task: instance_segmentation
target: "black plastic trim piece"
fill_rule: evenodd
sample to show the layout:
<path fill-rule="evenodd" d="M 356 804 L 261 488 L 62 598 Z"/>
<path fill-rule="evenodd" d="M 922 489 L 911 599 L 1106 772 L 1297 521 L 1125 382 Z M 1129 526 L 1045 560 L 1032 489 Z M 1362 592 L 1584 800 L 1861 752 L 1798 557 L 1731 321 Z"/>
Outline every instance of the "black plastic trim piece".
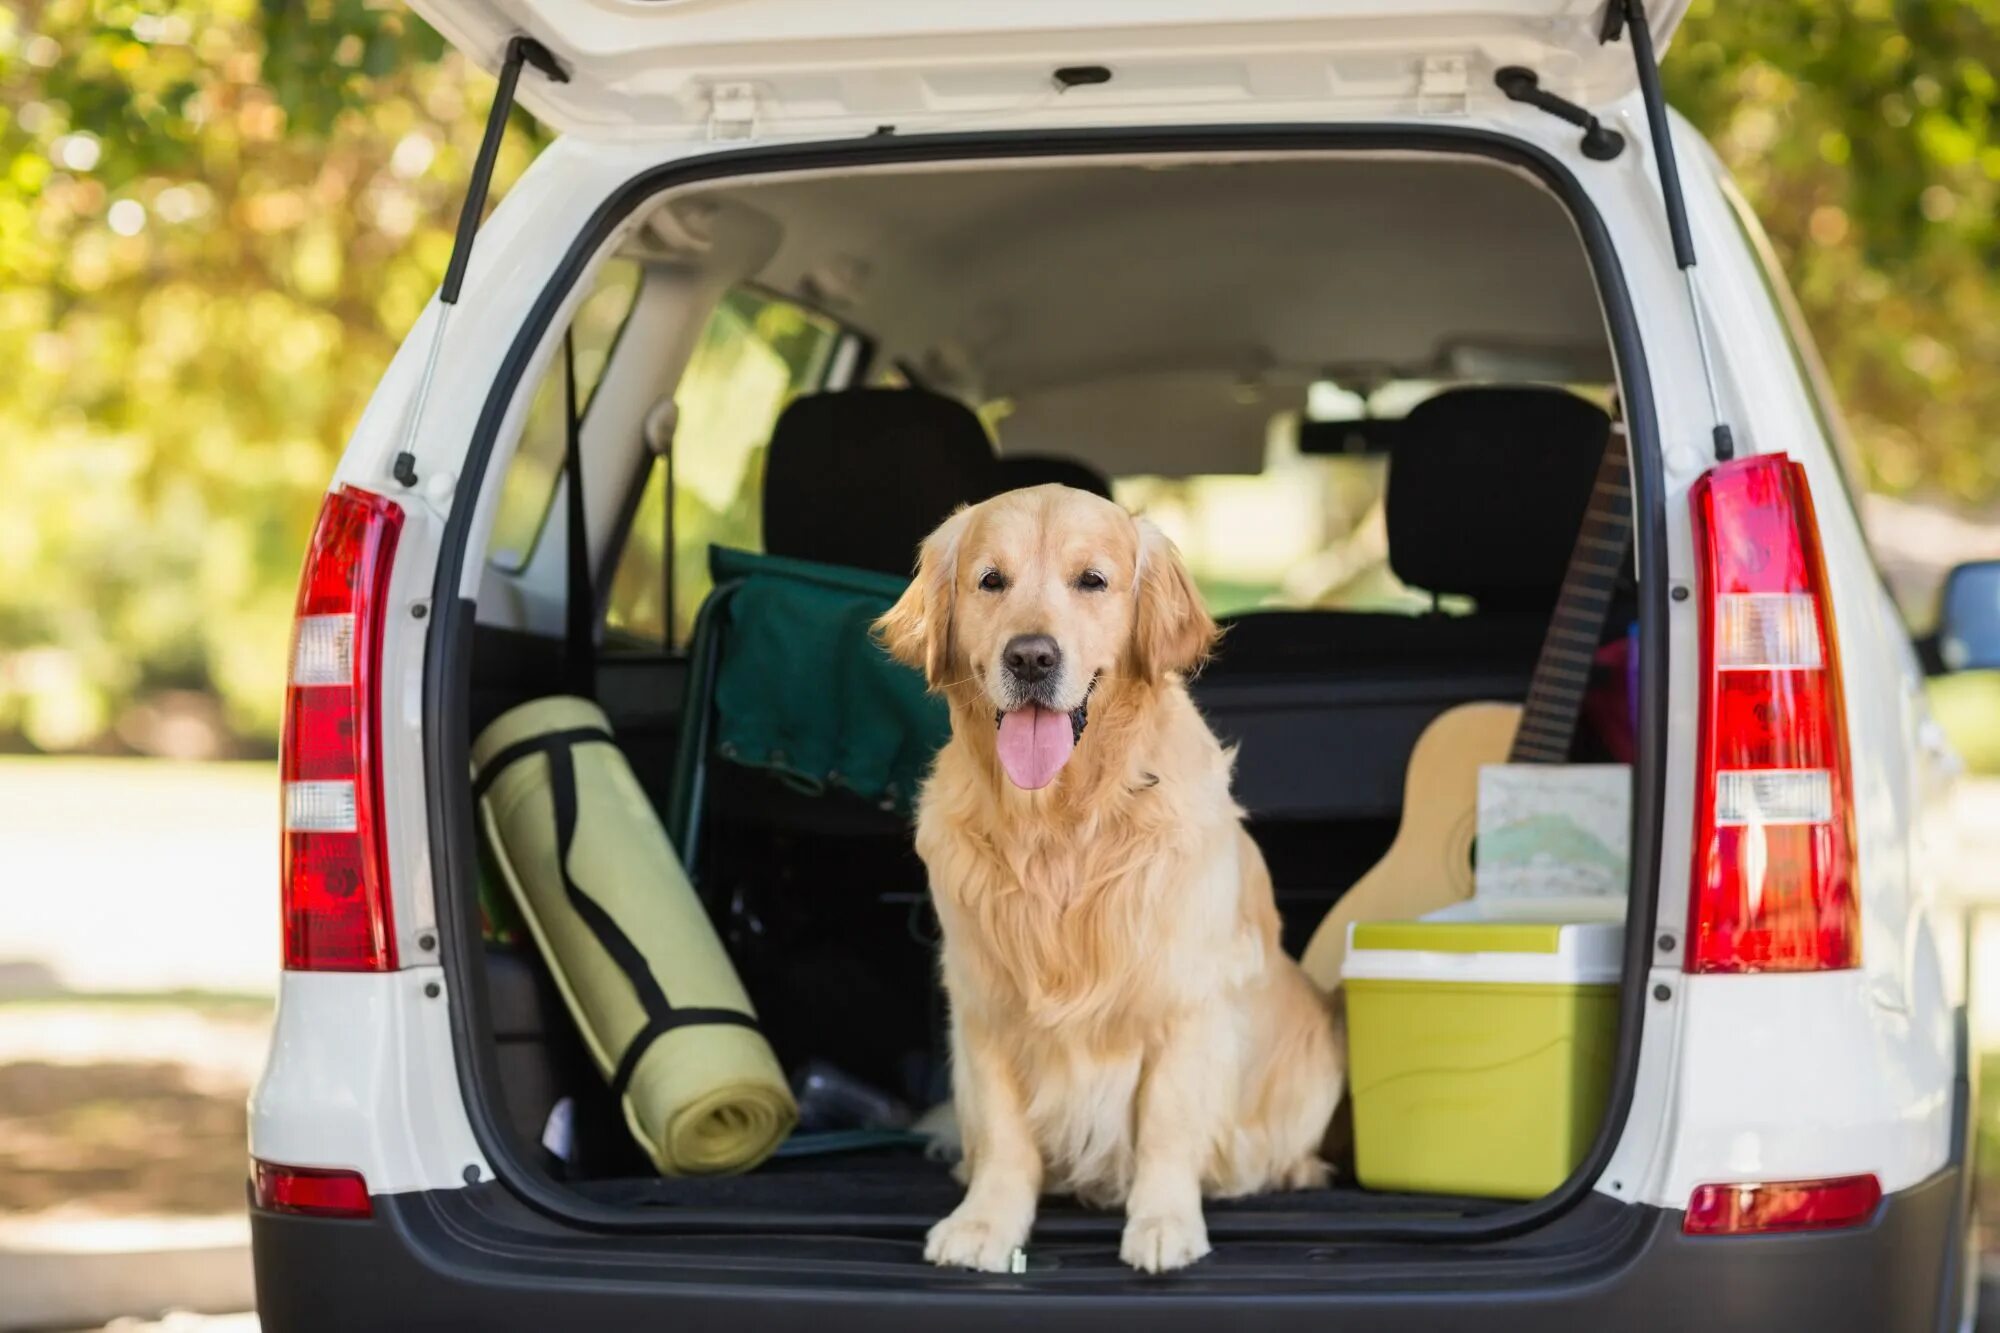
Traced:
<path fill-rule="evenodd" d="M 1937 1333 L 1957 1333 L 1970 1326 L 1976 1311 L 1981 1278 L 1974 1226 L 1976 1172 L 1976 1071 L 1967 1006 L 1961 1003 L 1953 1012 L 1955 1057 L 1958 1071 L 1954 1081 L 1950 1162 L 1958 1169 L 1958 1186 L 1939 1284 Z"/>
<path fill-rule="evenodd" d="M 1749 1237 L 1686 1237 L 1679 1213 L 1594 1199 L 1593 1209 L 1613 1213 L 1594 1230 L 1609 1239 L 1581 1253 L 1522 1243 L 1499 1255 L 1436 1247 L 1225 1245 L 1198 1266 L 1162 1279 L 1134 1273 L 1117 1263 L 1115 1242 L 1049 1245 L 1023 1275 L 939 1271 L 921 1262 L 919 1241 L 848 1236 L 686 1237 L 669 1245 L 634 1237 L 596 1237 L 549 1227 L 494 1185 L 376 1197 L 374 1218 L 355 1222 L 251 1212 L 258 1310 L 269 1333 L 386 1328 L 466 1329 L 489 1333 L 538 1333 L 549 1328 L 638 1331 L 812 1329 L 819 1333 L 1036 1329 L 1040 1333 L 1089 1333 L 1124 1328 L 1193 1333 L 1220 1328 L 1383 1333 L 1599 1333 L 1603 1330 L 1703 1329 L 1705 1333 L 1937 1333 L 1940 1271 L 1963 1174 L 1954 1167 L 1887 1199 L 1871 1223 L 1851 1229 Z"/>
<path fill-rule="evenodd" d="M 835 166 L 1167 153 L 1303 151 L 1422 151 L 1487 158 L 1523 169 L 1542 181 L 1564 205 L 1578 227 L 1605 310 L 1632 447 L 1638 568 L 1648 572 L 1640 596 L 1641 652 L 1639 751 L 1632 816 L 1633 905 L 1628 921 L 1619 1039 L 1611 1096 L 1592 1149 L 1570 1178 L 1544 1199 L 1474 1217 L 1315 1217 L 1307 1224 L 1321 1237 L 1341 1240 L 1482 1242 L 1523 1235 L 1548 1225 L 1584 1201 L 1616 1148 L 1632 1099 L 1646 1008 L 1644 985 L 1655 927 L 1664 796 L 1669 624 L 1664 476 L 1651 383 L 1635 310 L 1604 221 L 1568 167 L 1546 152 L 1509 136 L 1463 127 L 1269 125 L 883 136 L 813 145 L 751 147 L 680 160 L 637 174 L 603 202 L 565 253 L 523 323 L 483 405 L 460 474 L 460 495 L 477 495 L 517 385 L 564 299 L 614 228 L 643 201 L 669 188 L 728 177 Z M 688 1208 L 664 1217 L 588 1203 L 517 1152 L 502 1115 L 479 967 L 478 923 L 466 870 L 474 864 L 465 698 L 474 606 L 459 595 L 474 505 L 458 504 L 452 510 L 439 551 L 425 694 L 427 768 L 436 906 L 449 946 L 443 950 L 462 1093 L 475 1136 L 501 1178 L 532 1206 L 554 1218 L 610 1232 L 813 1230 L 823 1222 L 794 1212 L 759 1216 Z M 1246 1216 L 1213 1235 L 1271 1234 Z"/>
<path fill-rule="evenodd" d="M 1592 160 L 1609 161 L 1620 155 L 1625 147 L 1624 135 L 1603 125 L 1598 117 L 1579 105 L 1541 88 L 1538 73 L 1524 66 L 1507 66 L 1496 72 L 1495 83 L 1508 99 L 1532 106 L 1584 130 L 1579 146 L 1584 155 Z"/>
<path fill-rule="evenodd" d="M 1077 87 L 1100 85 L 1111 82 L 1113 72 L 1106 66 L 1092 64 L 1059 67 L 1052 72 L 1052 82 L 1062 91 Z"/>

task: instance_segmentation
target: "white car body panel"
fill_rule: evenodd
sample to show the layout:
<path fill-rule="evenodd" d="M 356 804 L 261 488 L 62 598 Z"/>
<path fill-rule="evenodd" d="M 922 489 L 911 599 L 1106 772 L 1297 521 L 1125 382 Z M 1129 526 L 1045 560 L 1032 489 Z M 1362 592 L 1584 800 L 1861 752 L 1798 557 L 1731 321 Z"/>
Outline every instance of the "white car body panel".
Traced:
<path fill-rule="evenodd" d="M 430 964 L 387 974 L 286 972 L 281 980 L 278 1013 L 264 1075 L 250 1098 L 250 1150 L 256 1159 L 296 1166 L 358 1170 L 376 1194 L 458 1187 L 492 1176 L 467 1121 L 456 1075 L 442 969 Z"/>
<path fill-rule="evenodd" d="M 1873 1171 L 1886 1193 L 1911 1188 L 1941 1169 L 1949 1154 L 1955 1057 L 1949 1013 L 1933 968 L 1923 1011 L 1906 1013 L 1883 1007 L 1862 972 L 1848 971 L 1798 975 L 1686 977 L 1679 988 L 1679 1070 L 1667 1112 L 1674 1127 L 1670 1148 L 1655 1165 L 1646 1199 L 1663 1207 L 1685 1208 L 1694 1187 L 1708 1182 L 1805 1180 Z"/>
<path fill-rule="evenodd" d="M 1939 955 L 1927 850 L 1950 758 L 1928 737 L 1917 662 L 1871 563 L 1823 433 L 1702 146 L 1683 128 L 1680 153 L 1725 407 L 1743 452 L 1789 451 L 1805 465 L 1819 510 L 1845 677 L 1861 863 L 1864 967 L 1858 972 L 1764 977 L 1684 976 L 1680 970 L 1692 826 L 1698 611 L 1692 598 L 1670 603 L 1670 670 L 1658 934 L 1638 1080 L 1622 1140 L 1597 1188 L 1620 1199 L 1680 1209 L 1697 1183 L 1876 1173 L 1887 1191 L 1910 1187 L 1942 1168 L 1950 1157 L 1958 960 Z M 451 314 L 425 419 L 413 445 L 419 484 L 407 492 L 389 477 L 440 308 L 434 303 L 401 350 L 354 435 L 334 481 L 399 497 L 409 513 L 396 563 L 384 673 L 391 874 L 401 972 L 387 975 L 285 975 L 271 1061 L 252 1101 L 252 1151 L 270 1161 L 360 1169 L 375 1192 L 458 1187 L 470 1166 L 490 1175 L 467 1124 L 443 998 L 423 994 L 441 976 L 423 942 L 435 924 L 423 752 L 422 685 L 427 622 L 412 610 L 431 596 L 439 532 L 452 504 L 477 502 L 469 550 L 483 551 L 499 488 L 465 496 L 458 481 L 480 412 L 529 311 L 598 207 L 643 169 L 736 146 L 704 144 L 655 125 L 650 141 L 564 137 L 543 153 L 480 232 L 460 304 Z M 1600 212 L 1642 329 L 1661 442 L 1668 570 L 1642 572 L 1693 588 L 1686 489 L 1709 465 L 1710 419 L 1681 276 L 1674 266 L 1637 95 L 1596 109 L 1627 136 L 1628 150 L 1611 164 L 1581 160 L 1573 128 L 1499 98 L 1487 88 L 1447 118 L 1369 108 L 1369 123 L 1484 130 L 1535 146 L 1570 166 Z M 1094 123 L 1277 121 L 1285 103 L 1109 110 Z M 501 476 L 519 435 L 531 386 L 556 353 L 548 339 L 529 365 L 499 433 L 487 477 Z M 1030 129 L 1076 116 L 1074 110 L 1019 106 L 979 127 Z M 437 14 L 541 13 L 540 3 L 426 5 Z M 477 599 L 492 577 L 475 555 L 465 563 L 458 594 Z M 589 286 L 586 273 L 550 326 L 560 329 Z M 607 2 L 576 7 L 596 16 L 630 9 Z M 686 5 L 687 14 L 732 12 L 732 5 Z M 611 488 L 594 487 L 594 504 L 612 505 Z"/>

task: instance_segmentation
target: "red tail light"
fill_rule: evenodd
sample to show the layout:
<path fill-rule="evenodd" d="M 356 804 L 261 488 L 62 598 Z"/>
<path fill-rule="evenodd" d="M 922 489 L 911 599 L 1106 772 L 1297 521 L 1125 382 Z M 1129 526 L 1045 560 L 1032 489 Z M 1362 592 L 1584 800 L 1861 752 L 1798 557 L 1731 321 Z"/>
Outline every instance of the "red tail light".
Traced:
<path fill-rule="evenodd" d="M 1682 1224 L 1685 1235 L 1731 1235 L 1830 1229 L 1858 1225 L 1871 1219 L 1883 1196 L 1878 1179 L 1872 1173 L 1824 1180 L 1749 1184 L 1709 1184 L 1695 1188 Z"/>
<path fill-rule="evenodd" d="M 253 1189 L 256 1206 L 267 1211 L 323 1217 L 365 1218 L 372 1215 L 372 1205 L 365 1181 L 359 1173 L 349 1170 L 291 1167 L 253 1160 Z"/>
<path fill-rule="evenodd" d="M 386 499 L 347 486 L 326 498 L 308 551 L 296 610 L 281 760 L 284 806 L 282 879 L 284 966 L 304 970 L 388 970 L 396 967 L 382 811 L 380 661 L 389 576 L 404 514 Z"/>
<path fill-rule="evenodd" d="M 1698 972 L 1807 971 L 1857 967 L 1860 943 L 1848 745 L 1837 645 L 1813 505 L 1803 470 L 1781 453 L 1721 463 L 1696 481 L 1690 495 L 1701 594 L 1701 679 L 1697 801 L 1687 967 Z"/>

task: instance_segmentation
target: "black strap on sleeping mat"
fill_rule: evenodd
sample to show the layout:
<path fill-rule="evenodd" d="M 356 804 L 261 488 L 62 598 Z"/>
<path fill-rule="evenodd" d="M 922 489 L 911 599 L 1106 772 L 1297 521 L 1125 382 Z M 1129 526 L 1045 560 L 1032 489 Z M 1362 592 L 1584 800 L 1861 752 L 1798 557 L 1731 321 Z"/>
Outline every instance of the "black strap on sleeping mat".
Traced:
<path fill-rule="evenodd" d="M 706 1024 L 727 1024 L 759 1030 L 756 1018 L 744 1012 L 723 1008 L 672 1006 L 646 959 L 614 919 L 573 880 L 567 865 L 577 826 L 578 803 L 572 748 L 580 743 L 613 743 L 611 733 L 600 727 L 578 727 L 529 738 L 503 748 L 482 767 L 473 787 L 475 802 L 483 798 L 498 775 L 514 762 L 534 754 L 546 755 L 549 767 L 549 782 L 557 835 L 557 861 L 567 900 L 631 984 L 648 1021 L 627 1045 L 610 1080 L 612 1095 L 622 1097 L 641 1057 L 662 1034 L 678 1028 Z"/>
<path fill-rule="evenodd" d="M 612 744 L 614 738 L 608 730 L 599 726 L 584 726 L 533 736 L 503 748 L 483 765 L 473 785 L 473 798 L 476 803 L 483 799 L 500 774 L 518 760 L 536 754 L 546 754 L 557 748 L 567 749 L 573 745 L 599 741 Z"/>

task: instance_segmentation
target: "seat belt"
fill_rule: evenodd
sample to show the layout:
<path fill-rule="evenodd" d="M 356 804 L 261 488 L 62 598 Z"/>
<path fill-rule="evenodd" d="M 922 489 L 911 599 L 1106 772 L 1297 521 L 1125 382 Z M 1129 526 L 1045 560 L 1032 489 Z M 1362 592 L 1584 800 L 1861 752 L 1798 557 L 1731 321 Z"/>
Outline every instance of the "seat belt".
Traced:
<path fill-rule="evenodd" d="M 662 473 L 663 511 L 661 530 L 661 591 L 662 621 L 661 650 L 671 651 L 673 644 L 675 597 L 674 525 L 675 487 L 673 444 L 678 425 L 678 408 L 674 397 L 668 396 L 655 404 L 643 421 L 642 430 L 646 461 L 638 479 L 640 495 L 649 480 L 652 460 L 657 459 Z"/>
<path fill-rule="evenodd" d="M 568 693 L 587 699 L 595 699 L 594 663 L 596 604 L 593 593 L 580 438 L 581 417 L 576 382 L 573 334 L 566 330 L 563 343 L 565 407 L 565 443 L 567 556 L 566 627 L 563 655 L 565 686 Z"/>

